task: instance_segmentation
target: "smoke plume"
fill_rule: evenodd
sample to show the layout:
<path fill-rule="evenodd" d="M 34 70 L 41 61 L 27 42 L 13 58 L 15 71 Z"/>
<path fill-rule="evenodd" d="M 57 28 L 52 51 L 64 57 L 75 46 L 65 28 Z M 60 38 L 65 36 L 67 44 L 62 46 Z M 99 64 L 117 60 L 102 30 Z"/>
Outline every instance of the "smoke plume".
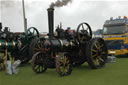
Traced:
<path fill-rule="evenodd" d="M 52 2 L 50 6 L 50 8 L 59 7 L 65 6 L 70 2 L 71 4 L 72 0 L 60 0 L 62 1 L 58 0 L 54 3 Z"/>

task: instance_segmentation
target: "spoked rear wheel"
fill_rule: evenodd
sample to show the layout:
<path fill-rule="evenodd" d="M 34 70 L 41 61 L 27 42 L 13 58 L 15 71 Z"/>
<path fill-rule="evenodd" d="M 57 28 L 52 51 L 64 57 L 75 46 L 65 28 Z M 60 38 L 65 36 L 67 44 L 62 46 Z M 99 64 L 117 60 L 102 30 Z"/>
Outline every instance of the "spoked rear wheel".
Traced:
<path fill-rule="evenodd" d="M 62 76 L 66 76 L 71 74 L 72 70 L 72 63 L 71 65 L 70 60 L 68 56 L 66 55 L 62 55 L 64 56 L 58 56 L 56 59 L 56 69 L 59 75 Z"/>
<path fill-rule="evenodd" d="M 32 68 L 34 72 L 38 73 L 42 73 L 46 71 L 47 69 L 47 68 L 43 63 L 43 61 L 44 55 L 39 52 L 38 52 L 34 54 L 32 58 Z"/>
<path fill-rule="evenodd" d="M 41 51 L 41 47 L 40 40 L 39 38 L 34 38 L 30 44 L 29 47 L 29 56 L 32 57 L 36 52 L 40 52 Z"/>
<path fill-rule="evenodd" d="M 5 59 L 0 58 L 0 71 L 4 70 L 5 69 L 4 60 Z"/>
<path fill-rule="evenodd" d="M 107 55 L 108 51 L 107 53 L 107 48 L 105 43 L 103 39 L 99 38 L 94 38 L 91 40 L 90 41 L 87 46 L 86 51 L 87 60 L 89 65 L 92 69 L 95 69 L 104 67 L 105 64 L 107 59 Z"/>

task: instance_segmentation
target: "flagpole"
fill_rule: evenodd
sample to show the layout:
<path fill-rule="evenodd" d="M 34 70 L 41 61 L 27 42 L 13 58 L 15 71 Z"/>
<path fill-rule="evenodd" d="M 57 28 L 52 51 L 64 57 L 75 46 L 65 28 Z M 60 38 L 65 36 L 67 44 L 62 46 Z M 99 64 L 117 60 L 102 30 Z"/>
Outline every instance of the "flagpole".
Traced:
<path fill-rule="evenodd" d="M 23 17 L 24 25 L 24 32 L 26 32 L 27 28 L 27 19 L 25 15 L 25 9 L 24 0 L 22 0 L 23 13 Z"/>

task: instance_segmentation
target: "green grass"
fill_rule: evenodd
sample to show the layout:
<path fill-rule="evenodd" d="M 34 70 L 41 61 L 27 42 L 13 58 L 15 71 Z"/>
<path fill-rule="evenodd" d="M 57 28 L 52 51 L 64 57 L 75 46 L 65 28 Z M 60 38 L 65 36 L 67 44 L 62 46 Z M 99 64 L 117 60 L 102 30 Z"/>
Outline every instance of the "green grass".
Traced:
<path fill-rule="evenodd" d="M 105 68 L 94 70 L 90 69 L 86 63 L 83 65 L 79 67 L 73 68 L 73 71 L 71 75 L 63 77 L 61 77 L 57 74 L 55 69 L 48 69 L 45 73 L 41 74 L 37 74 L 32 71 L 31 66 L 32 65 L 26 65 L 19 68 L 19 73 L 14 75 L 6 75 L 4 71 L 0 72 L 0 85 L 128 85 L 128 58 L 118 58 L 115 63 L 107 63 L 105 67 Z"/>

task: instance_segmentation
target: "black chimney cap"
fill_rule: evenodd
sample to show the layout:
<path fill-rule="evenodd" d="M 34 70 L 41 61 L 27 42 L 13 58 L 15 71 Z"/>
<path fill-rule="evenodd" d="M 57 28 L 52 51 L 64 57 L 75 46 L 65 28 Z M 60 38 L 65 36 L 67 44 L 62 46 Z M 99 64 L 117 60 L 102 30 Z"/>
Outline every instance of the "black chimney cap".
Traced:
<path fill-rule="evenodd" d="M 54 11 L 54 8 L 49 8 L 46 10 L 50 11 Z"/>

